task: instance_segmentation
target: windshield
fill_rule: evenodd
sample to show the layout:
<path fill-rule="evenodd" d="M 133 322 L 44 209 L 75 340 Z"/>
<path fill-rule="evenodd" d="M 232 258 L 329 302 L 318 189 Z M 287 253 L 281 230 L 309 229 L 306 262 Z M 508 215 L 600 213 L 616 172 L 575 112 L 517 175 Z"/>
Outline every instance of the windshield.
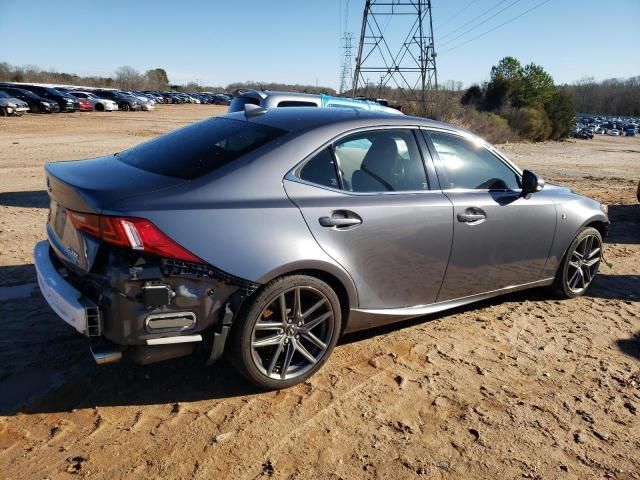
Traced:
<path fill-rule="evenodd" d="M 11 96 L 6 93 L 2 91 L 0 91 L 0 98 L 11 98 L 9 97 Z"/>
<path fill-rule="evenodd" d="M 189 179 L 194 179 L 214 171 L 219 168 L 262 146 L 286 133 L 285 130 L 263 125 L 237 120 L 226 119 L 218 117 L 203 121 L 156 138 L 140 145 L 124 151 L 116 155 L 119 160 L 141 169 L 167 176 Z"/>
<path fill-rule="evenodd" d="M 58 96 L 63 95 L 61 92 L 53 88 L 47 87 L 43 87 L 46 92 L 52 95 L 54 95 Z"/>

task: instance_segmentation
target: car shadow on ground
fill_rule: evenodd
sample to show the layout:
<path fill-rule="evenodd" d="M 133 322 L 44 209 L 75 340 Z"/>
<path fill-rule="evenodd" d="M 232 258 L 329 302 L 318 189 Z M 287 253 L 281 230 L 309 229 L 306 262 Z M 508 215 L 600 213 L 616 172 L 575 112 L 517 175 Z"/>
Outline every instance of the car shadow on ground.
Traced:
<path fill-rule="evenodd" d="M 611 222 L 609 234 L 605 241 L 607 243 L 634 244 L 640 243 L 640 204 L 631 204 L 621 205 L 608 205 L 608 215 Z"/>
<path fill-rule="evenodd" d="M 640 331 L 638 331 L 629 339 L 619 339 L 616 343 L 619 349 L 626 354 L 636 359 L 636 360 L 640 360 Z"/>
<path fill-rule="evenodd" d="M 62 412 L 98 406 L 126 406 L 177 403 L 221 399 L 262 393 L 241 377 L 225 359 L 210 367 L 204 367 L 207 352 L 146 366 L 140 366 L 126 360 L 119 363 L 97 366 L 89 353 L 89 341 L 59 319 L 42 298 L 38 289 L 35 285 L 29 296 L 0 302 L 0 326 L 4 334 L 0 338 L 0 415 L 5 415 Z M 504 302 L 541 301 L 555 300 L 553 293 L 544 287 L 513 293 L 439 313 L 347 335 L 340 340 L 339 345 L 347 345 L 398 330 L 444 318 L 455 314 L 499 304 Z M 638 276 L 600 275 L 588 293 L 588 296 L 629 300 L 629 284 L 638 282 Z M 14 274 L 25 282 L 36 282 L 34 265 L 10 266 L 0 268 L 0 278 Z M 620 348 L 628 352 L 637 352 L 636 339 L 619 341 Z"/>
<path fill-rule="evenodd" d="M 49 200 L 47 192 L 43 190 L 39 190 L 37 191 L 7 192 L 0 192 L 0 205 L 5 206 L 31 208 L 49 208 Z"/>

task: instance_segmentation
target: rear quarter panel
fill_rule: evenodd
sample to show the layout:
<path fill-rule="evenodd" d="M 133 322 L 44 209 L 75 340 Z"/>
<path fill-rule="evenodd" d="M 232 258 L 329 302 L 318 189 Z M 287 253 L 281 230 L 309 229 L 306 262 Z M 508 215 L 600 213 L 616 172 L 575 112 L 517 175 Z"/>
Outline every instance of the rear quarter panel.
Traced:
<path fill-rule="evenodd" d="M 103 213 L 108 214 L 136 216 L 147 218 L 179 244 L 209 263 L 226 272 L 244 279 L 263 284 L 279 276 L 293 271 L 315 269 L 331 274 L 341 282 L 348 294 L 350 306 L 357 306 L 357 294 L 352 280 L 348 273 L 321 249 L 311 234 L 297 206 L 287 197 L 283 184 L 283 177 L 291 167 L 307 154 L 307 142 L 276 140 L 267 153 L 260 149 L 202 178 L 182 184 L 158 194 L 145 195 L 114 202 Z"/>

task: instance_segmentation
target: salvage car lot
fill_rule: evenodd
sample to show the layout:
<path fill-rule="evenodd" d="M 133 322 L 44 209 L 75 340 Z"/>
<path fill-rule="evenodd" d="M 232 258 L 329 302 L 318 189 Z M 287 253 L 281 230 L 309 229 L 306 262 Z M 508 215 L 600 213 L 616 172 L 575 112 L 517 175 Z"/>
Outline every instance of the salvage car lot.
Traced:
<path fill-rule="evenodd" d="M 345 338 L 322 370 L 305 384 L 281 392 L 257 393 L 224 362 L 205 370 L 196 357 L 145 367 L 125 363 L 100 367 L 93 365 L 84 340 L 55 316 L 36 289 L 31 254 L 34 243 L 44 238 L 47 204 L 42 166 L 46 161 L 85 158 L 117 151 L 200 118 L 223 113 L 227 107 L 188 104 L 178 108 L 159 104 L 151 117 L 122 111 L 118 116 L 84 113 L 0 120 L 0 327 L 0 469 L 7 478 L 60 478 L 76 472 L 98 478 L 144 477 L 249 478 L 270 475 L 276 478 L 412 478 L 416 476 L 462 478 L 639 478 L 640 421 L 640 208 L 634 195 L 640 172 L 640 139 L 599 137 L 589 142 L 504 145 L 503 151 L 520 167 L 534 169 L 549 181 L 565 184 L 610 206 L 612 225 L 605 256 L 614 268 L 603 267 L 587 297 L 558 302 L 543 289 L 519 293 L 439 315 Z"/>

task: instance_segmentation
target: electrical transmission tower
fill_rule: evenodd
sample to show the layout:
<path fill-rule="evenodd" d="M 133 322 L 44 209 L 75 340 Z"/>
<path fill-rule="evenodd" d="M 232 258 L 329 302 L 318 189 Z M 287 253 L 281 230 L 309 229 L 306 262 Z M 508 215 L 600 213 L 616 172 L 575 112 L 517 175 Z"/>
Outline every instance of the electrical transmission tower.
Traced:
<path fill-rule="evenodd" d="M 340 82 L 339 93 L 342 93 L 350 87 L 353 77 L 353 68 L 352 64 L 353 60 L 352 46 L 353 42 L 353 33 L 349 32 L 344 32 L 342 39 L 341 50 L 342 48 L 342 61 L 340 75 Z"/>
<path fill-rule="evenodd" d="M 352 63 L 353 55 L 352 51 L 353 47 L 353 33 L 349 32 L 348 31 L 349 0 L 346 0 L 344 12 L 344 28 L 341 42 L 342 58 L 340 73 L 340 82 L 339 93 L 342 93 L 349 88 L 353 77 L 353 68 Z"/>
<path fill-rule="evenodd" d="M 433 112 L 433 104 L 429 97 L 430 93 L 437 88 L 436 55 L 434 48 L 434 43 L 431 10 L 431 0 L 366 0 L 363 17 L 360 40 L 353 79 L 352 96 L 361 95 L 369 97 L 375 97 L 384 95 L 385 86 L 395 88 L 399 100 L 403 102 L 409 113 L 425 116 Z M 394 32 L 385 35 L 388 25 L 396 19 Z M 371 81 L 368 75 L 376 75 L 376 81 Z M 402 28 L 397 22 L 403 21 Z"/>

